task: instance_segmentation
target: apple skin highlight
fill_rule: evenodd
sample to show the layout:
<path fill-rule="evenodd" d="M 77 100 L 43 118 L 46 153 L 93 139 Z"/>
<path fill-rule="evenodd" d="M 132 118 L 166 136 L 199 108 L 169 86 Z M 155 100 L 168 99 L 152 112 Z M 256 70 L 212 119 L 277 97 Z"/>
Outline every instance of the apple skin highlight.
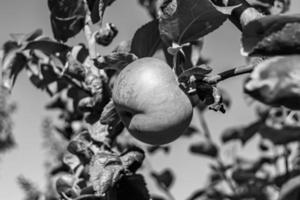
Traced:
<path fill-rule="evenodd" d="M 160 145 L 170 143 L 179 137 L 189 125 L 191 121 L 193 113 L 193 107 L 189 98 L 179 87 L 174 73 L 170 67 L 164 61 L 154 58 L 142 58 L 133 62 L 127 66 L 121 71 L 114 84 L 112 95 L 114 103 L 122 121 L 125 125 L 131 135 L 137 139 L 145 143 L 155 145 Z"/>

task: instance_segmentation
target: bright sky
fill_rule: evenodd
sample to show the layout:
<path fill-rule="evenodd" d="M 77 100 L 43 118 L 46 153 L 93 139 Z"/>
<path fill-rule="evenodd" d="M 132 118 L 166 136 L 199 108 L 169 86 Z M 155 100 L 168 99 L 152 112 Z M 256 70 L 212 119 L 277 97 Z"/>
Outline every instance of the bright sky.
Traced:
<path fill-rule="evenodd" d="M 29 82 L 24 72 L 18 79 L 12 94 L 12 99 L 17 102 L 18 106 L 17 112 L 14 116 L 15 125 L 14 132 L 18 145 L 15 149 L 1 156 L 0 167 L 0 199 L 11 200 L 18 200 L 22 199 L 23 194 L 16 183 L 16 176 L 22 174 L 34 181 L 43 188 L 45 177 L 43 165 L 46 157 L 45 151 L 42 150 L 41 131 L 41 121 L 44 117 L 54 115 L 44 110 L 44 106 L 49 99 L 47 95 L 33 87 Z M 169 166 L 173 169 L 176 174 L 176 181 L 171 190 L 177 200 L 181 200 L 186 198 L 195 190 L 202 187 L 208 172 L 208 165 L 211 161 L 205 158 L 189 154 L 188 151 L 189 144 L 193 143 L 202 138 L 195 136 L 191 139 L 180 139 L 172 144 L 172 154 L 167 156 L 162 153 L 150 158 L 153 168 L 159 171 Z M 38 28 L 43 28 L 45 35 L 52 36 L 49 19 L 49 13 L 46 0 L 2 0 L 0 3 L 0 44 L 3 44 L 9 37 L 9 33 L 26 33 Z M 207 36 L 204 49 L 204 55 L 211 59 L 211 66 L 218 72 L 236 66 L 242 65 L 244 60 L 239 53 L 240 46 L 239 42 L 240 34 L 231 23 L 225 23 L 224 26 L 208 36 Z M 241 77 L 223 82 L 222 87 L 227 89 L 233 100 L 233 107 L 225 115 L 211 111 L 207 113 L 208 123 L 214 138 L 218 141 L 221 131 L 226 127 L 244 124 L 251 121 L 254 117 L 253 112 L 245 102 L 242 92 L 242 82 L 245 77 Z M 105 21 L 113 22 L 118 27 L 120 32 L 113 44 L 107 49 L 100 49 L 102 53 L 107 53 L 118 43 L 123 40 L 129 39 L 134 34 L 135 30 L 149 20 L 147 13 L 141 8 L 137 6 L 136 0 L 125 1 L 119 0 L 106 12 Z M 300 12 L 300 1 L 296 0 L 292 0 L 292 13 Z M 256 149 L 255 144 L 248 146 L 244 152 L 249 157 L 253 156 L 251 149 Z M 149 182 L 150 192 L 159 193 L 154 187 L 150 180 Z M 193 122 L 197 124 L 198 119 L 195 117 Z"/>

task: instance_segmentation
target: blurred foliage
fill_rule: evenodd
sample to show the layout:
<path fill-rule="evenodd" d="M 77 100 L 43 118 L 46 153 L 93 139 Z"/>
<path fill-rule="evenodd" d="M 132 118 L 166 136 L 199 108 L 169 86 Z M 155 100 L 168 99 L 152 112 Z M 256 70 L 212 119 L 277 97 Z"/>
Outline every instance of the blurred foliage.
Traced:
<path fill-rule="evenodd" d="M 299 15 L 276 15 L 289 10 L 290 0 L 259 0 L 246 2 L 242 0 L 185 1 L 175 0 L 138 0 L 139 4 L 146 8 L 153 20 L 140 27 L 130 40 L 122 42 L 110 54 L 102 55 L 96 52 L 96 45 L 109 46 L 119 31 L 113 23 L 102 24 L 106 8 L 114 3 L 114 0 L 48 0 L 52 28 L 55 40 L 44 36 L 42 31 L 38 29 L 28 34 L 12 34 L 11 40 L 3 44 L 1 65 L 2 85 L 0 95 L 0 152 L 14 145 L 12 133 L 12 121 L 10 115 L 14 110 L 14 105 L 7 102 L 7 96 L 12 89 L 20 72 L 24 70 L 34 86 L 48 94 L 51 99 L 45 109 L 59 111 L 58 120 L 45 119 L 42 124 L 44 141 L 44 147 L 50 152 L 45 164 L 47 169 L 47 187 L 43 189 L 38 188 L 27 178 L 20 176 L 17 181 L 25 192 L 25 200 L 151 200 L 174 199 L 170 190 L 176 179 L 176 175 L 169 167 L 159 172 L 151 168 L 148 162 L 144 162 L 147 156 L 161 151 L 167 155 L 173 150 L 168 146 L 156 146 L 140 147 L 128 134 L 111 98 L 114 82 L 120 71 L 133 61 L 142 57 L 153 56 L 158 50 L 162 50 L 166 61 L 173 69 L 178 79 L 179 85 L 191 98 L 195 98 L 195 110 L 199 111 L 201 130 L 191 126 L 182 135 L 187 138 L 201 137 L 187 149 L 196 156 L 205 157 L 211 161 L 207 183 L 203 188 L 199 188 L 187 199 L 220 200 L 257 200 L 280 199 L 297 200 L 299 196 L 300 148 L 299 88 L 299 55 Z M 234 17 L 239 22 L 243 12 L 252 5 L 259 19 L 254 19 L 242 29 L 242 38 L 243 52 L 249 56 L 248 63 L 244 66 L 227 70 L 218 74 L 213 74 L 214 69 L 201 54 L 204 36 L 217 29 L 225 21 Z M 245 92 L 256 101 L 257 119 L 248 125 L 238 125 L 225 130 L 221 135 L 221 145 L 212 139 L 205 117 L 206 112 L 211 110 L 223 112 L 230 108 L 232 99 L 227 92 L 219 87 L 220 81 L 245 73 L 252 73 L 244 84 Z M 263 153 L 253 160 L 235 155 L 230 161 L 224 160 L 222 152 L 225 145 L 231 143 L 240 143 L 242 148 L 255 137 L 259 136 L 261 141 L 257 148 Z M 148 168 L 152 179 L 164 193 L 165 197 L 153 195 L 148 191 L 146 181 L 140 172 L 141 168 Z M 87 42 L 72 46 L 64 43 L 69 39 L 83 31 Z M 284 172 L 278 170 L 278 163 L 284 163 Z M 293 144 L 298 144 L 298 149 L 290 149 Z M 258 11 L 271 16 L 262 17 Z M 242 7 L 235 7 L 236 3 L 242 3 Z"/>

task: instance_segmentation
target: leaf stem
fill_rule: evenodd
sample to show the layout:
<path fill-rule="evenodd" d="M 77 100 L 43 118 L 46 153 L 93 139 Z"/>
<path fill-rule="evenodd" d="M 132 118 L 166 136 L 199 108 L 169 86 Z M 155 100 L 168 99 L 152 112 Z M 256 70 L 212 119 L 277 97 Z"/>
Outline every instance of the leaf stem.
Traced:
<path fill-rule="evenodd" d="M 168 188 L 167 188 L 159 182 L 157 182 L 157 184 L 159 187 L 165 194 L 169 199 L 170 200 L 175 200 L 175 198 L 169 190 Z M 152 166 L 151 163 L 147 157 L 146 157 L 144 161 L 144 162 L 146 166 L 147 169 L 148 167 L 148 170 L 150 173 L 154 171 Z"/>
<path fill-rule="evenodd" d="M 208 127 L 208 125 L 205 119 L 203 112 L 199 112 L 199 117 L 201 125 L 203 129 L 205 138 L 210 142 L 212 142 L 213 143 L 210 131 Z M 228 185 L 234 194 L 236 192 L 234 184 L 231 181 L 223 170 L 220 170 L 219 173 L 223 179 Z M 217 155 L 216 160 L 216 161 L 220 168 L 224 168 L 224 164 L 219 155 Z"/>
<path fill-rule="evenodd" d="M 290 152 L 289 154 L 289 149 L 287 145 L 284 145 L 284 155 L 285 169 L 286 170 L 285 173 L 288 178 L 290 174 L 289 169 L 289 156 Z"/>

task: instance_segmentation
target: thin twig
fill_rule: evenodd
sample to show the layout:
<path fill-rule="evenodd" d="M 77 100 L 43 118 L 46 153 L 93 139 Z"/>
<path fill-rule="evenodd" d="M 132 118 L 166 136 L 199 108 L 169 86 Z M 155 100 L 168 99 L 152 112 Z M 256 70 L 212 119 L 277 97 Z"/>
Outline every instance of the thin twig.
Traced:
<path fill-rule="evenodd" d="M 205 119 L 203 112 L 199 112 L 199 117 L 201 125 L 203 129 L 205 138 L 210 142 L 212 142 L 213 143 L 210 131 L 208 127 L 208 125 Z M 220 169 L 219 173 L 223 179 L 228 185 L 234 194 L 236 192 L 234 184 L 231 181 L 227 176 L 225 172 L 221 170 Z M 216 161 L 220 168 L 224 168 L 224 164 L 221 159 L 219 155 L 216 157 Z"/>
<path fill-rule="evenodd" d="M 289 155 L 290 155 L 288 146 L 286 145 L 284 145 L 284 155 L 285 169 L 286 170 L 285 173 L 287 177 L 288 177 L 290 173 L 289 170 Z"/>
<path fill-rule="evenodd" d="M 157 181 L 159 187 L 165 194 L 169 199 L 170 200 L 175 200 L 175 198 L 171 192 L 170 192 L 168 188 L 167 188 L 158 181 L 158 183 Z M 146 158 L 144 161 L 145 167 L 148 168 L 148 169 L 150 173 L 150 174 L 154 171 L 150 161 L 149 161 L 147 157 Z"/>

